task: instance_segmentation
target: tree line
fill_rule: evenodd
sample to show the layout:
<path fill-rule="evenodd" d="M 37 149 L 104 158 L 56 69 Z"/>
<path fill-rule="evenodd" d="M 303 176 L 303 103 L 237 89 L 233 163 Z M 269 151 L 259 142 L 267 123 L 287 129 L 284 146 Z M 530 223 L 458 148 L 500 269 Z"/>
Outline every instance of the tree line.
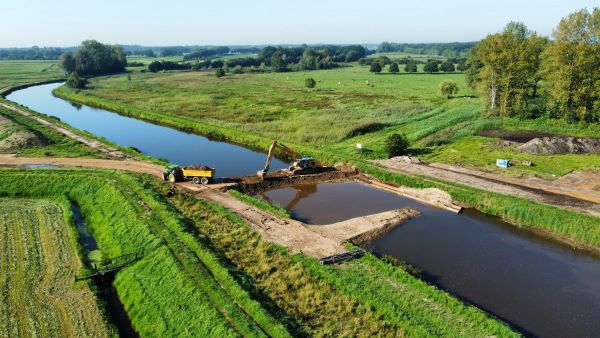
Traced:
<path fill-rule="evenodd" d="M 570 122 L 582 121 L 587 122 L 600 122 L 600 8 L 594 8 L 591 12 L 585 9 L 573 13 L 562 19 L 554 31 L 552 40 L 541 36 L 527 28 L 523 23 L 511 22 L 501 32 L 487 36 L 473 48 L 468 59 L 469 68 L 466 73 L 468 84 L 480 93 L 490 113 L 499 116 L 534 118 L 544 115 L 563 118 Z"/>
<path fill-rule="evenodd" d="M 0 49 L 0 60 L 57 60 L 60 56 L 63 53 L 68 49 L 53 47 L 42 47 L 34 46 L 30 48 L 4 48 Z"/>
<path fill-rule="evenodd" d="M 475 46 L 476 42 L 464 42 L 442 43 L 405 43 L 383 42 L 377 46 L 376 53 L 403 52 L 413 54 L 420 54 L 437 55 L 447 57 L 463 57 L 467 55 L 468 50 L 469 50 Z"/>
<path fill-rule="evenodd" d="M 368 51 L 364 47 L 359 45 L 337 46 L 328 45 L 320 46 L 310 46 L 303 45 L 299 47 L 280 47 L 268 46 L 261 49 L 258 54 L 258 60 L 277 72 L 306 70 L 329 69 L 339 67 L 341 62 L 354 62 L 368 55 Z"/>

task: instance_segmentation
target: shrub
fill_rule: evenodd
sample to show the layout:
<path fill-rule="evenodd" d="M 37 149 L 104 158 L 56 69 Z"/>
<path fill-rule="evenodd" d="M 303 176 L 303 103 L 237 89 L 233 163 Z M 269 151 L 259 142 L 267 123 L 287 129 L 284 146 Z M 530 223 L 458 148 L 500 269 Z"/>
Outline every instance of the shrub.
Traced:
<path fill-rule="evenodd" d="M 399 71 L 398 63 L 394 62 L 395 63 L 390 64 L 389 68 L 389 72 L 392 73 L 398 73 Z"/>
<path fill-rule="evenodd" d="M 314 88 L 316 85 L 316 81 L 312 78 L 307 78 L 305 81 L 305 86 L 308 88 Z"/>
<path fill-rule="evenodd" d="M 448 61 L 444 61 L 440 66 L 440 70 L 444 72 L 455 72 L 455 67 L 453 63 L 447 60 Z"/>
<path fill-rule="evenodd" d="M 370 72 L 375 73 L 380 73 L 382 70 L 382 68 L 379 62 L 372 62 L 370 68 Z"/>
<path fill-rule="evenodd" d="M 225 77 L 225 71 L 221 68 L 220 67 L 215 70 L 215 76 L 219 78 L 223 77 L 224 75 Z"/>
<path fill-rule="evenodd" d="M 424 66 L 423 70 L 425 71 L 423 72 L 431 73 L 438 72 L 439 70 L 437 61 L 433 60 L 429 60 Z"/>
<path fill-rule="evenodd" d="M 68 77 L 66 83 L 68 87 L 73 88 L 81 89 L 85 88 L 86 84 L 87 84 L 87 80 L 84 78 L 79 77 L 76 73 L 70 73 Z"/>
<path fill-rule="evenodd" d="M 448 98 L 448 99 L 453 95 L 457 93 L 459 89 L 457 83 L 451 80 L 445 80 L 440 83 L 439 88 L 439 93 L 440 95 Z"/>
<path fill-rule="evenodd" d="M 408 72 L 417 72 L 417 65 L 414 61 L 410 61 L 406 64 L 405 69 L 405 71 Z"/>
<path fill-rule="evenodd" d="M 396 156 L 405 155 L 407 151 L 409 145 L 408 140 L 405 135 L 397 134 L 392 134 L 386 139 L 385 144 L 385 148 L 390 158 Z"/>

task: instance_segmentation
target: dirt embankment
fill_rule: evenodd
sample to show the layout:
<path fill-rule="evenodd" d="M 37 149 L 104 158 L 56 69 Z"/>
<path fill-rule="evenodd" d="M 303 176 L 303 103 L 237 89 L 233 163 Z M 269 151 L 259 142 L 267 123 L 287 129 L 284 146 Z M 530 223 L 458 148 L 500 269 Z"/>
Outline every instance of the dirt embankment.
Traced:
<path fill-rule="evenodd" d="M 564 137 L 542 137 L 540 138 L 535 138 L 517 147 L 517 149 L 523 152 L 531 154 L 546 154 L 544 155 L 553 154 L 600 154 L 600 138 L 586 138 Z"/>
<path fill-rule="evenodd" d="M 461 184 L 471 187 L 507 195 L 515 196 L 593 216 L 600 217 L 600 192 L 592 190 L 582 190 L 583 185 L 564 184 L 561 180 L 551 181 L 531 177 L 527 178 L 518 178 L 502 176 L 473 169 L 443 164 L 422 164 L 408 163 L 400 159 L 393 158 L 385 160 L 376 160 L 372 162 L 397 172 L 415 176 L 422 176 Z M 600 183 L 600 174 L 589 177 L 584 179 L 587 186 L 595 186 L 594 182 Z"/>
<path fill-rule="evenodd" d="M 24 130 L 12 121 L 4 116 L 0 115 L 0 153 L 13 152 L 26 147 L 39 146 L 47 145 L 47 140 L 30 131 Z"/>

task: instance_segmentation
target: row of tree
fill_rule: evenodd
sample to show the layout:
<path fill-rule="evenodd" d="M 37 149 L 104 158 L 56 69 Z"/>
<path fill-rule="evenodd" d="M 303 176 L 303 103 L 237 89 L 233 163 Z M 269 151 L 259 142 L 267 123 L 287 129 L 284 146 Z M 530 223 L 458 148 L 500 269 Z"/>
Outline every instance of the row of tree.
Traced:
<path fill-rule="evenodd" d="M 80 81 L 79 77 L 92 76 L 114 73 L 123 72 L 127 64 L 127 59 L 122 47 L 117 45 L 102 44 L 94 40 L 87 40 L 82 42 L 81 46 L 76 49 L 74 53 L 68 52 L 63 53 L 59 59 L 59 65 L 68 77 L 67 84 L 74 87 L 80 88 L 85 85 L 85 81 Z"/>
<path fill-rule="evenodd" d="M 464 71 L 466 68 L 466 63 L 459 63 L 457 68 L 452 61 L 448 60 L 443 61 L 435 60 L 429 60 L 424 64 L 423 68 L 423 72 L 429 73 L 446 72 L 454 72 L 458 69 L 460 71 Z M 385 63 L 379 61 L 376 59 L 370 63 L 370 72 L 379 73 L 383 71 Z M 409 61 L 404 67 L 405 72 L 411 72 L 413 73 L 418 71 L 417 62 L 413 61 Z M 391 73 L 397 73 L 400 71 L 399 62 L 392 62 L 389 64 L 388 71 Z"/>
<path fill-rule="evenodd" d="M 477 42 L 465 42 L 443 43 L 405 43 L 383 42 L 377 46 L 376 52 L 380 53 L 401 52 L 413 54 L 436 55 L 447 57 L 459 57 L 466 56 L 468 52 Z"/>
<path fill-rule="evenodd" d="M 34 46 L 30 48 L 6 48 L 0 49 L 0 60 L 55 60 L 59 58 L 61 54 L 65 52 L 66 50 L 62 48 L 50 47 L 42 47 Z"/>
<path fill-rule="evenodd" d="M 595 8 L 590 12 L 585 9 L 573 13 L 562 19 L 554 32 L 554 40 L 550 40 L 531 31 L 522 23 L 511 22 L 499 33 L 487 36 L 473 48 L 468 61 L 467 80 L 470 86 L 480 92 L 490 112 L 500 116 L 536 117 L 546 113 L 553 117 L 562 117 L 570 121 L 599 122 L 600 116 L 600 8 Z"/>
<path fill-rule="evenodd" d="M 278 72 L 301 70 L 332 69 L 331 68 L 339 67 L 339 62 L 353 62 L 365 57 L 368 53 L 367 49 L 359 45 L 339 46 L 314 46 L 310 47 L 303 45 L 299 47 L 292 47 L 288 48 L 268 46 L 260 50 L 258 54 L 258 61 Z"/>

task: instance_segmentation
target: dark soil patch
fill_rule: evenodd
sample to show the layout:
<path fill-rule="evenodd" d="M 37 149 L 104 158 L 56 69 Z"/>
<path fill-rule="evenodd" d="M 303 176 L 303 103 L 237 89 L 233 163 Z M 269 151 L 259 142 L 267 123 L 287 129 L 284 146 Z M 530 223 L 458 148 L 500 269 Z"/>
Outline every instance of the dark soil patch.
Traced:
<path fill-rule="evenodd" d="M 535 131 L 527 130 L 513 130 L 493 129 L 480 131 L 478 135 L 481 136 L 495 138 L 499 138 L 508 141 L 524 143 L 536 138 L 546 137 L 561 136 L 565 136 L 551 133 Z"/>

